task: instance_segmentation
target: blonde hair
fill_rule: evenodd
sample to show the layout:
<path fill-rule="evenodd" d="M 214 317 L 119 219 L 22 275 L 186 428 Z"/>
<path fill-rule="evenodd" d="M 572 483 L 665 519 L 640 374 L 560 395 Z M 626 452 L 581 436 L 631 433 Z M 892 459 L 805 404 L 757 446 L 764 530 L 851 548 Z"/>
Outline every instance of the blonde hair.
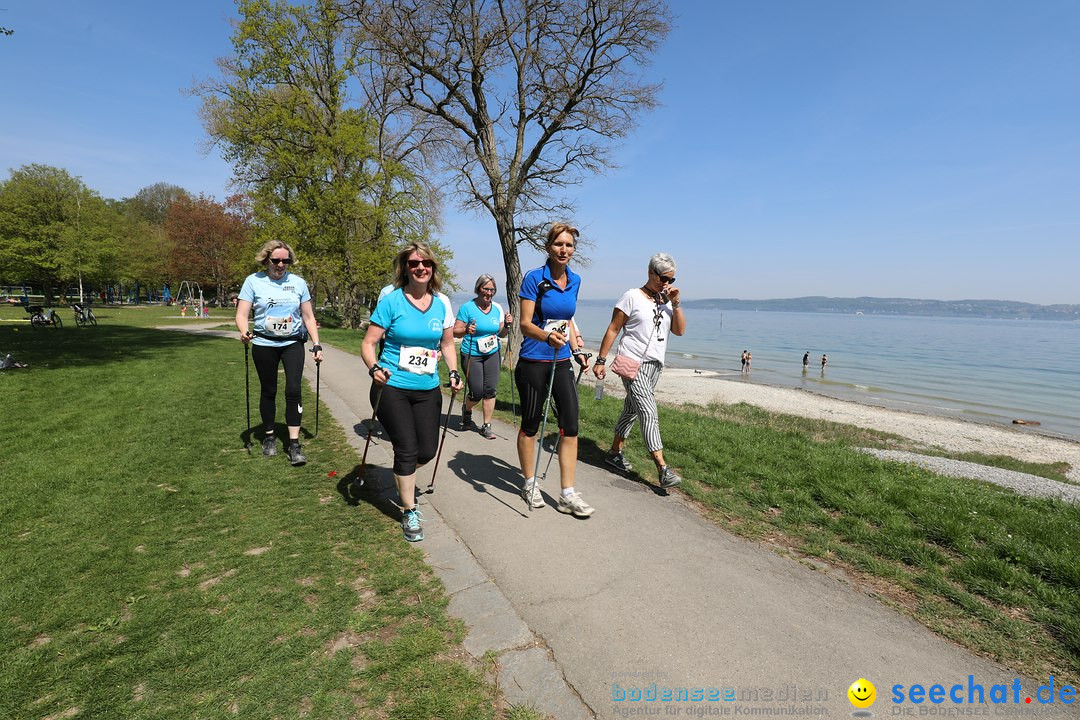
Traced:
<path fill-rule="evenodd" d="M 565 232 L 569 233 L 574 237 L 576 246 L 576 241 L 580 234 L 578 229 L 567 223 L 558 222 L 552 225 L 547 234 L 544 246 L 545 250 L 550 249 L 557 237 Z"/>
<path fill-rule="evenodd" d="M 429 246 L 425 243 L 415 242 L 407 245 L 396 255 L 394 262 L 394 271 L 395 275 L 394 284 L 397 288 L 407 287 L 409 280 L 407 260 L 411 254 L 415 252 L 423 259 L 427 259 L 434 262 L 428 288 L 433 295 L 439 292 L 441 288 L 441 281 L 438 262 Z"/>
<path fill-rule="evenodd" d="M 256 262 L 261 265 L 267 265 L 272 252 L 282 248 L 286 249 L 289 255 L 290 265 L 295 264 L 295 255 L 293 249 L 285 242 L 278 240 L 271 240 L 264 244 L 255 257 Z"/>

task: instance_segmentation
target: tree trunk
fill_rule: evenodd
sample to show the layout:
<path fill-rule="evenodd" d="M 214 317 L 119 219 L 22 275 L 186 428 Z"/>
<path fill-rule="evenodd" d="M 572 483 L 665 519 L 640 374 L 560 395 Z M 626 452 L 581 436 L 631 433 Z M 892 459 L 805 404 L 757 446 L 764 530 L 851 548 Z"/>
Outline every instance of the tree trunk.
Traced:
<path fill-rule="evenodd" d="M 513 217 L 512 213 L 498 213 L 495 217 L 498 235 L 503 257 L 506 276 L 504 285 L 506 292 L 509 312 L 515 321 L 510 328 L 505 362 L 509 368 L 515 365 L 521 338 L 519 326 L 520 320 L 520 300 L 519 296 L 522 279 L 522 272 L 513 230 Z"/>

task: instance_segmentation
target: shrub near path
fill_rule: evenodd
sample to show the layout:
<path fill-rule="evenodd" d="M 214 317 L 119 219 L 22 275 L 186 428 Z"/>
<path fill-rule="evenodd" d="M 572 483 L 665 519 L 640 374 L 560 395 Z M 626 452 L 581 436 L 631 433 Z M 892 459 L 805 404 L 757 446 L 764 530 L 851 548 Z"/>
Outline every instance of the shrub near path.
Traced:
<path fill-rule="evenodd" d="M 502 709 L 495 690 L 461 652 L 462 625 L 446 615 L 447 598 L 417 551 L 401 541 L 399 525 L 368 504 L 347 505 L 327 473 L 351 471 L 357 458 L 334 423 L 324 421 L 317 441 L 307 443 L 309 465 L 293 469 L 282 457 L 248 456 L 243 449 L 243 352 L 235 341 L 102 323 L 92 331 L 68 328 L 48 333 L 6 323 L 0 327 L 0 349 L 30 363 L 30 369 L 0 372 L 7 424 L 0 461 L 0 559 L 4 580 L 0 587 L 0 649 L 0 718 L 82 717 L 171 718 L 213 717 L 454 718 L 533 717 L 521 708 Z"/>

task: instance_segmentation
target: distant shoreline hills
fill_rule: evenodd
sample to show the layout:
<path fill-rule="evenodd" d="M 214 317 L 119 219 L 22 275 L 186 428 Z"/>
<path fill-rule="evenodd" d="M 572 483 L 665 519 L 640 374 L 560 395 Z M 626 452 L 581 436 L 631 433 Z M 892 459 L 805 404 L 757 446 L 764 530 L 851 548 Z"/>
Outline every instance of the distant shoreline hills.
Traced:
<path fill-rule="evenodd" d="M 725 298 L 686 300 L 683 304 L 688 308 L 718 310 L 761 311 L 878 315 L 905 315 L 910 316 L 1053 320 L 1058 321 L 1080 321 L 1080 304 L 1040 305 L 1015 301 L 993 300 L 963 300 L 949 301 L 901 298 L 876 298 L 872 297 L 840 298 L 811 296 L 784 299 L 748 300 Z M 601 302 L 588 300 L 587 305 Z"/>

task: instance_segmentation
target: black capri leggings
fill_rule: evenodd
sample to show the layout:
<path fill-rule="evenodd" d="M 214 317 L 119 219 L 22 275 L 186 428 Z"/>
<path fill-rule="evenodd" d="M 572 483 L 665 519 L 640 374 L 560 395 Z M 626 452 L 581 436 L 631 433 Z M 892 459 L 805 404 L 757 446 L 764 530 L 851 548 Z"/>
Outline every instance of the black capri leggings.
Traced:
<path fill-rule="evenodd" d="M 303 342 L 298 341 L 282 347 L 272 347 L 253 344 L 251 350 L 252 358 L 259 378 L 261 389 L 259 409 L 263 425 L 267 434 L 273 434 L 275 421 L 279 363 L 283 364 L 285 373 L 285 418 L 287 427 L 301 426 L 302 410 L 301 382 L 305 359 Z"/>
<path fill-rule="evenodd" d="M 496 398 L 500 367 L 499 352 L 488 355 L 468 355 L 462 354 L 460 363 L 461 373 L 468 378 L 468 400 L 475 402 L 483 398 Z"/>
<path fill-rule="evenodd" d="M 384 386 L 376 415 L 390 437 L 394 450 L 393 472 L 398 475 L 412 475 L 419 465 L 425 464 L 436 455 L 439 436 L 439 421 L 442 403 L 442 394 L 437 387 L 431 390 L 407 390 Z M 377 385 L 373 383 L 371 389 L 371 401 L 374 407 L 375 396 L 379 391 Z"/>
<path fill-rule="evenodd" d="M 522 410 L 521 432 L 529 437 L 534 437 L 540 428 L 547 388 L 553 363 L 524 359 L 520 359 L 515 371 L 515 378 L 521 398 Z M 552 392 L 556 415 L 562 436 L 577 437 L 579 430 L 579 412 L 578 397 L 570 359 L 555 362 L 555 374 Z"/>

